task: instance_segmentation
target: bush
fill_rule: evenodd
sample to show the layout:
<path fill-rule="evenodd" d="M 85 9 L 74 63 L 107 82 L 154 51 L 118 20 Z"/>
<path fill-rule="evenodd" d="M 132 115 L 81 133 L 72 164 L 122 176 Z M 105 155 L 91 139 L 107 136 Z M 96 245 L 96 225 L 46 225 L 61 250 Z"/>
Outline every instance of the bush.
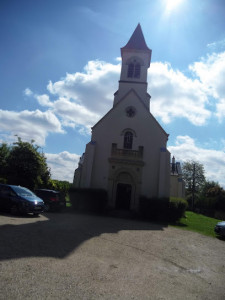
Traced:
<path fill-rule="evenodd" d="M 7 179 L 3 178 L 0 178 L 0 183 L 5 184 L 7 183 Z"/>
<path fill-rule="evenodd" d="M 213 197 L 210 197 L 204 198 L 203 197 L 199 199 L 196 203 L 195 207 L 201 210 L 210 210 L 214 211 L 216 206 L 217 199 Z"/>
<path fill-rule="evenodd" d="M 216 203 L 215 208 L 218 210 L 224 211 L 225 213 L 225 197 L 220 197 Z"/>
<path fill-rule="evenodd" d="M 90 212 L 101 213 L 105 212 L 107 205 L 107 191 L 106 191 L 102 189 L 80 188 L 70 188 L 69 192 L 70 200 L 73 209 L 77 211 L 86 212 Z"/>
<path fill-rule="evenodd" d="M 176 222 L 177 221 L 186 214 L 185 213 L 185 212 L 188 206 L 188 202 L 182 198 L 180 198 L 170 197 L 169 206 L 168 217 L 168 221 L 172 222 Z"/>
<path fill-rule="evenodd" d="M 139 206 L 139 215 L 144 218 L 155 221 L 161 220 L 165 220 L 168 210 L 169 202 L 169 198 L 149 198 L 142 196 L 140 197 Z"/>
<path fill-rule="evenodd" d="M 202 196 L 202 197 L 196 202 L 195 211 L 205 215 L 207 216 L 214 217 L 216 212 L 220 211 L 221 213 L 225 212 L 225 194 L 220 193 L 222 194 L 214 196 L 213 195 L 205 197 Z"/>
<path fill-rule="evenodd" d="M 182 198 L 177 198 L 173 197 L 167 198 L 154 198 L 140 197 L 139 208 L 139 215 L 144 218 L 154 221 L 176 222 L 178 220 L 182 217 L 183 217 L 188 206 L 188 205 L 187 201 Z"/>

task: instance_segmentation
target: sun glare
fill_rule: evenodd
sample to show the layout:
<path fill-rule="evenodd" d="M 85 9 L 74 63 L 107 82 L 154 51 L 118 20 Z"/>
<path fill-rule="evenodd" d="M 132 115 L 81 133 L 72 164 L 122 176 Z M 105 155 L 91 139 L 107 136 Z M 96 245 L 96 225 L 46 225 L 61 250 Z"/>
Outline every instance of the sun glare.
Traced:
<path fill-rule="evenodd" d="M 169 13 L 170 13 L 178 7 L 184 0 L 166 0 L 166 12 Z"/>

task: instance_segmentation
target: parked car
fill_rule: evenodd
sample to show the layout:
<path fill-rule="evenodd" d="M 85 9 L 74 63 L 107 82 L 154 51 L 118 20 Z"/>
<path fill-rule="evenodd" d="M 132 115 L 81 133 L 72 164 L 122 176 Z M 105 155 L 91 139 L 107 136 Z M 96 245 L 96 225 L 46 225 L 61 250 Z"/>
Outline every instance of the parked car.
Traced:
<path fill-rule="evenodd" d="M 2 210 L 11 212 L 13 214 L 33 213 L 34 215 L 38 215 L 44 211 L 44 204 L 43 200 L 36 196 L 33 192 L 28 189 L 24 187 L 12 185 L 0 184 L 0 209 Z"/>
<path fill-rule="evenodd" d="M 45 211 L 60 211 L 64 208 L 66 207 L 66 201 L 64 196 L 58 191 L 46 189 L 39 189 L 35 190 L 36 195 L 41 198 L 44 202 L 45 206 Z"/>
<path fill-rule="evenodd" d="M 223 221 L 218 223 L 217 223 L 214 229 L 215 233 L 221 236 L 225 237 L 225 221 Z"/>

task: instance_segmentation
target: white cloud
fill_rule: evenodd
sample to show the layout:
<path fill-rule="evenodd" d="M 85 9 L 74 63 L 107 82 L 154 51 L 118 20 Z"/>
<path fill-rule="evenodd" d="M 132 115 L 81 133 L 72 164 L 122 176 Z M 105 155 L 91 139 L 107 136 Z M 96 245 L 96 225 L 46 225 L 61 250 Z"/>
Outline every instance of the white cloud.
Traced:
<path fill-rule="evenodd" d="M 116 90 L 119 77 L 120 68 L 120 64 L 116 65 L 111 64 L 100 61 L 90 61 L 85 67 L 83 73 L 67 74 L 65 78 L 54 83 L 50 82 L 47 87 L 50 94 L 45 94 L 39 95 L 27 87 L 24 91 L 25 95 L 36 99 L 39 105 L 48 109 L 43 112 L 41 110 L 16 112 L 12 111 L 0 111 L 0 133 L 3 140 L 3 133 L 7 136 L 6 140 L 15 140 L 14 135 L 18 135 L 24 140 L 29 140 L 34 139 L 38 145 L 43 146 L 46 138 L 50 132 L 64 133 L 62 127 L 69 127 L 76 128 L 80 134 L 90 134 L 90 128 L 112 107 L 113 94 Z M 51 94 L 58 97 L 56 101 L 51 99 Z"/>
<path fill-rule="evenodd" d="M 161 118 L 164 123 L 168 123 L 180 118 L 185 118 L 191 123 L 197 126 L 204 125 L 213 114 L 209 109 L 209 101 L 208 96 L 214 96 L 214 109 L 217 109 L 216 115 L 221 121 L 225 113 L 225 102 L 222 96 L 224 87 L 221 79 L 224 70 L 223 66 L 224 58 L 223 54 L 217 55 L 213 54 L 206 59 L 195 63 L 189 67 L 196 76 L 196 79 L 186 77 L 181 71 L 173 69 L 169 63 L 153 62 L 149 74 L 149 92 L 152 96 L 151 105 L 151 111 L 154 116 Z M 83 72 L 77 72 L 73 74 L 68 74 L 60 80 L 55 82 L 50 81 L 47 86 L 48 94 L 39 95 L 34 93 L 27 87 L 24 94 L 35 97 L 42 107 L 48 107 L 54 115 L 58 117 L 63 127 L 72 127 L 82 134 L 90 133 L 90 128 L 112 107 L 113 101 L 113 95 L 118 87 L 118 82 L 121 66 L 120 64 L 112 64 L 98 60 L 96 61 L 89 61 L 85 67 Z M 55 101 L 51 99 L 54 94 Z"/>
<path fill-rule="evenodd" d="M 188 136 L 178 136 L 176 140 L 176 145 L 168 147 L 168 148 L 172 155 L 174 155 L 177 161 L 183 162 L 189 160 L 196 161 L 204 165 L 206 178 L 209 180 L 218 181 L 221 186 L 225 187 L 225 179 L 224 175 L 225 165 L 225 152 L 211 149 L 206 149 L 196 146 L 195 140 Z"/>
<path fill-rule="evenodd" d="M 180 71 L 173 69 L 169 63 L 155 62 L 152 63 L 148 78 L 149 85 L 148 92 L 152 95 L 151 106 L 151 111 L 154 116 L 160 118 L 165 123 L 169 123 L 179 118 L 184 118 L 194 125 L 199 126 L 205 125 L 212 115 L 215 109 L 215 115 L 221 122 L 225 116 L 225 86 L 222 79 L 225 78 L 225 52 L 218 54 L 213 53 L 206 58 L 189 66 L 195 78 L 189 78 Z M 89 61 L 85 67 L 83 72 L 77 72 L 72 74 L 68 74 L 60 80 L 55 82 L 50 81 L 46 88 L 50 94 L 36 95 L 28 87 L 26 90 L 26 95 L 33 95 L 41 106 L 51 108 L 53 113 L 59 117 L 63 126 L 76 128 L 80 132 L 90 133 L 90 129 L 112 106 L 114 93 L 118 87 L 118 82 L 121 66 L 120 64 L 113 64 L 97 60 L 95 61 Z M 50 100 L 52 94 L 57 100 Z"/>
<path fill-rule="evenodd" d="M 24 91 L 24 93 L 26 96 L 30 96 L 34 93 L 28 88 L 27 87 Z"/>
<path fill-rule="evenodd" d="M 115 65 L 101 61 L 89 61 L 87 65 L 84 68 L 84 72 L 82 73 L 67 74 L 66 77 L 54 83 L 50 81 L 47 88 L 50 93 L 77 103 L 85 107 L 86 110 L 89 110 L 93 113 L 101 115 L 105 113 L 111 108 L 113 95 L 116 90 L 118 86 L 118 82 L 120 70 L 120 64 Z"/>
<path fill-rule="evenodd" d="M 209 110 L 205 107 L 208 101 L 207 96 L 201 84 L 198 80 L 193 80 L 185 76 L 184 74 L 177 70 L 173 70 L 169 63 L 156 62 L 151 64 L 151 70 L 149 73 L 149 93 L 152 95 L 151 110 L 154 116 L 161 118 L 164 123 L 169 123 L 176 118 L 185 118 L 195 125 L 203 125 L 210 116 L 211 114 Z"/>
<path fill-rule="evenodd" d="M 224 50 L 225 46 L 225 39 L 217 41 L 207 44 L 207 47 L 212 50 L 218 52 L 222 50 Z"/>
<path fill-rule="evenodd" d="M 207 94 L 213 96 L 216 103 L 216 115 L 221 122 L 225 117 L 225 86 L 224 82 L 225 76 L 225 52 L 221 53 L 214 53 L 206 57 L 208 58 L 202 58 L 200 62 L 196 62 L 188 68 L 192 71 L 198 76 Z"/>
<path fill-rule="evenodd" d="M 224 99 L 220 99 L 220 100 L 216 105 L 217 110 L 216 115 L 221 123 L 224 118 L 225 120 L 225 97 Z"/>
<path fill-rule="evenodd" d="M 77 167 L 79 160 L 80 156 L 76 154 L 70 153 L 66 151 L 56 154 L 46 153 L 45 155 L 47 159 L 47 163 L 48 165 L 51 169 L 52 178 L 55 179 L 60 180 L 64 180 L 68 181 L 72 183 L 73 181 L 74 172 Z"/>
<path fill-rule="evenodd" d="M 77 72 L 73 74 L 67 74 L 66 77 L 54 83 L 50 81 L 47 87 L 47 89 L 51 95 L 58 97 L 58 100 L 51 100 L 49 95 L 45 94 L 40 95 L 33 93 L 28 87 L 24 93 L 28 96 L 33 96 L 41 106 L 51 108 L 53 113 L 60 118 L 62 126 L 67 127 L 78 128 L 78 131 L 82 134 L 90 134 L 90 128 L 112 107 L 113 95 L 117 88 L 120 70 L 120 64 L 115 65 L 98 60 L 96 61 L 89 61 L 85 67 L 83 73 Z"/>
<path fill-rule="evenodd" d="M 53 105 L 53 104 L 50 100 L 49 96 L 46 94 L 42 94 L 44 95 L 35 95 L 35 97 L 38 101 L 41 106 L 43 106 L 52 107 Z"/>
<path fill-rule="evenodd" d="M 26 90 L 26 94 L 35 98 L 41 106 L 45 106 L 51 108 L 53 113 L 57 116 L 59 116 L 63 126 L 77 128 L 81 134 L 90 134 L 90 128 L 112 107 L 113 95 L 117 88 L 120 70 L 120 64 L 115 65 L 101 61 L 89 61 L 87 65 L 84 68 L 84 72 L 82 73 L 67 74 L 66 77 L 54 83 L 50 81 L 47 87 L 47 89 L 51 95 L 58 97 L 58 100 L 51 100 L 49 95 L 45 94 L 41 95 L 35 94 L 28 88 Z"/>
<path fill-rule="evenodd" d="M 54 112 L 62 118 L 62 122 L 64 126 L 67 126 L 74 127 L 77 125 L 82 125 L 88 128 L 88 129 L 100 119 L 101 115 L 99 115 L 87 109 L 86 107 L 74 102 L 71 102 L 69 99 L 61 97 L 56 101 L 54 103 Z"/>
<path fill-rule="evenodd" d="M 50 99 L 49 95 L 45 94 L 39 95 L 35 93 L 32 92 L 30 88 L 27 88 L 24 90 L 24 94 L 29 97 L 33 96 L 38 102 L 41 106 L 53 107 L 51 106 L 53 105 L 52 102 L 50 100 Z"/>
<path fill-rule="evenodd" d="M 61 125 L 57 117 L 50 111 L 42 112 L 39 110 L 31 111 L 25 110 L 20 112 L 8 111 L 0 110 L 0 132 L 7 134 L 7 140 L 14 140 L 13 136 L 16 135 L 20 136 L 23 140 L 28 141 L 34 139 L 37 144 L 41 146 L 45 145 L 45 139 L 49 132 L 63 133 L 64 131 L 62 130 Z"/>
<path fill-rule="evenodd" d="M 36 96 L 39 104 L 53 108 L 55 114 L 60 116 L 64 126 L 70 126 L 75 127 L 79 125 L 89 128 L 112 107 L 113 95 L 118 87 L 118 81 L 121 67 L 120 64 L 112 64 L 96 60 L 98 61 L 89 61 L 85 67 L 83 72 L 77 72 L 73 74 L 67 74 L 65 78 L 55 82 L 50 81 L 47 87 L 49 93 L 57 97 L 57 101 L 50 101 L 49 96 L 45 95 Z M 151 70 L 149 73 L 149 92 L 152 96 L 151 111 L 156 117 L 160 117 L 164 123 L 168 123 L 177 118 L 185 118 L 195 125 L 199 126 L 205 124 L 211 116 L 211 111 L 207 108 L 209 91 L 205 86 L 201 80 L 189 78 L 179 71 L 173 69 L 168 63 L 156 62 L 151 64 Z M 205 71 L 200 74 L 193 65 L 189 67 L 197 76 L 202 77 Z M 223 107 L 223 103 L 220 98 L 216 104 L 219 110 L 219 105 Z M 224 111 L 220 107 L 220 114 Z"/>

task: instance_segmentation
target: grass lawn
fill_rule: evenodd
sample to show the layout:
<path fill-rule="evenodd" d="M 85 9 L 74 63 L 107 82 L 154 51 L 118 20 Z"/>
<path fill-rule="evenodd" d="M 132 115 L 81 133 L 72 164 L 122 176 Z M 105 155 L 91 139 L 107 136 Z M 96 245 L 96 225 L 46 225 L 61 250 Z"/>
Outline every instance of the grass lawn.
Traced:
<path fill-rule="evenodd" d="M 215 226 L 220 220 L 195 213 L 190 211 L 186 211 L 185 216 L 186 214 L 186 218 L 181 218 L 179 222 L 175 224 L 170 224 L 173 226 L 178 228 L 197 232 L 203 234 L 207 236 L 216 237 L 216 235 L 214 232 L 214 228 Z"/>

